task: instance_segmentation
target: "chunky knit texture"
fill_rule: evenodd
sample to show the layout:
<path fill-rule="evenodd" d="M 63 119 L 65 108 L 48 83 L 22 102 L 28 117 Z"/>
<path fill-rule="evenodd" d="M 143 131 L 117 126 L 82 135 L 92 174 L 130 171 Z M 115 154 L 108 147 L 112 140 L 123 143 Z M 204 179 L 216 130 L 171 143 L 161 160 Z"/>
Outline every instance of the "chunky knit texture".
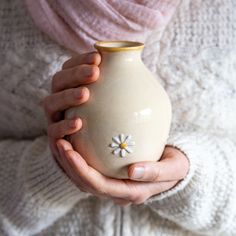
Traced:
<path fill-rule="evenodd" d="M 35 27 L 22 2 L 17 0 L 2 0 L 0 4 L 0 113 L 0 235 L 7 236 L 50 235 L 72 236 L 77 235 L 86 236 L 123 235 L 152 236 L 156 235 L 167 236 L 213 235 L 232 236 L 236 235 L 236 86 L 236 17 L 234 10 L 236 6 L 234 0 L 183 0 L 177 12 L 165 32 L 156 31 L 147 39 L 143 57 L 144 61 L 157 77 L 170 95 L 173 106 L 173 123 L 169 143 L 185 152 L 190 161 L 190 170 L 186 178 L 172 189 L 149 199 L 144 204 L 121 207 L 106 199 L 102 199 L 80 191 L 61 170 L 51 155 L 47 143 L 46 124 L 40 101 L 49 94 L 51 77 L 61 66 L 64 61 L 70 56 L 70 52 L 55 44 Z"/>

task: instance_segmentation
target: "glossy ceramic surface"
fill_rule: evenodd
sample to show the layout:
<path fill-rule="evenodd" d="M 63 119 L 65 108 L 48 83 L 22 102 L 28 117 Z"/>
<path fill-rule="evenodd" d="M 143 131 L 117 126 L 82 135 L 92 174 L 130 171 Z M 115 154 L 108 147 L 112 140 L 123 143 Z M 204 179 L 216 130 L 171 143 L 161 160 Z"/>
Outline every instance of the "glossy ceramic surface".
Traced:
<path fill-rule="evenodd" d="M 143 63 L 141 59 L 142 43 L 115 41 L 113 42 L 99 42 L 96 46 L 102 57 L 102 62 L 100 65 L 100 76 L 97 82 L 87 85 L 90 91 L 90 97 L 88 102 L 80 106 L 67 110 L 65 114 L 66 118 L 79 117 L 83 120 L 83 128 L 75 134 L 69 137 L 73 146 L 82 156 L 86 160 L 88 164 L 107 176 L 118 178 L 127 178 L 127 166 L 132 163 L 143 161 L 156 161 L 160 159 L 162 153 L 167 140 L 171 121 L 171 105 L 167 94 Z"/>

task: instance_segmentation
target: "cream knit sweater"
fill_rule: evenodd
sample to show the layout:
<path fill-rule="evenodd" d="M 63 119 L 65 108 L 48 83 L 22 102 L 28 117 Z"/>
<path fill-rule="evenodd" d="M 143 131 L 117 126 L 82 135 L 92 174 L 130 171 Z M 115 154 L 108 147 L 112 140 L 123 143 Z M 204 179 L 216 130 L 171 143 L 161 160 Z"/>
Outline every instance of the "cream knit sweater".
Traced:
<path fill-rule="evenodd" d="M 22 2 L 18 0 L 1 0 L 0 5 L 0 150 L 0 236 L 27 236 L 31 235 L 44 236 L 72 236 L 76 235 L 87 236 L 155 236 L 219 235 L 226 236 L 236 236 L 236 15 L 234 11 L 236 4 L 235 0 L 184 0 L 170 24 L 163 34 L 155 32 L 148 38 L 143 56 L 145 62 L 153 72 L 157 74 L 172 100 L 174 117 L 169 143 L 183 150 L 190 160 L 190 170 L 186 178 L 171 190 L 151 198 L 141 205 L 133 205 L 126 207 L 121 207 L 106 199 L 101 199 L 80 191 L 58 167 L 50 153 L 47 142 L 45 117 L 39 103 L 49 92 L 51 77 L 69 56 L 69 52 L 57 45 L 36 29 Z"/>

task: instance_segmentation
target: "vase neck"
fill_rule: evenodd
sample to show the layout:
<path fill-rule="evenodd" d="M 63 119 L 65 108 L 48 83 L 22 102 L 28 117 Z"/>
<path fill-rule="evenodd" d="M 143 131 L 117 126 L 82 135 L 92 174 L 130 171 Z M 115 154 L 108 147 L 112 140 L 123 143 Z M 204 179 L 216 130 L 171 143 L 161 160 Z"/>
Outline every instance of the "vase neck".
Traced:
<path fill-rule="evenodd" d="M 98 50 L 102 57 L 102 63 L 109 63 L 114 62 L 114 63 L 118 62 L 120 63 L 125 62 L 123 63 L 141 62 L 141 53 L 144 46 L 144 44 L 143 43 L 128 41 L 97 41 L 94 46 Z"/>
<path fill-rule="evenodd" d="M 110 62 L 117 63 L 115 62 L 124 63 L 131 63 L 136 62 L 134 63 L 141 62 L 141 50 L 137 50 L 135 51 L 130 51 L 112 52 L 105 52 L 101 51 L 100 53 L 102 58 L 102 62 L 105 63 Z"/>

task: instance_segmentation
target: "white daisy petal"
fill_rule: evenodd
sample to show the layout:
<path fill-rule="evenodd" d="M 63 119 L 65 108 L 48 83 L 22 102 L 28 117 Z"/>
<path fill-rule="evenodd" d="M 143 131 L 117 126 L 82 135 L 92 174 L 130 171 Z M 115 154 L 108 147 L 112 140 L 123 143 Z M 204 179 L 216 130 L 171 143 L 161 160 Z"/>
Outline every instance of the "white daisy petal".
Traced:
<path fill-rule="evenodd" d="M 110 144 L 110 147 L 114 148 L 115 147 L 119 147 L 119 144 L 113 142 L 113 143 Z"/>
<path fill-rule="evenodd" d="M 120 143 L 124 142 L 125 138 L 125 135 L 124 134 L 120 134 L 119 137 Z"/>
<path fill-rule="evenodd" d="M 135 144 L 135 142 L 134 141 L 131 141 L 127 142 L 127 145 L 130 146 L 134 146 Z"/>
<path fill-rule="evenodd" d="M 129 153 L 133 153 L 133 150 L 129 147 L 128 146 L 124 149 Z"/>
<path fill-rule="evenodd" d="M 131 140 L 132 136 L 131 135 L 127 135 L 124 142 L 129 142 Z"/>
<path fill-rule="evenodd" d="M 131 147 L 135 145 L 135 143 L 132 139 L 132 136 L 130 135 L 119 134 L 116 136 L 112 137 L 112 141 L 109 145 L 112 149 L 113 147 L 112 153 L 115 155 L 119 155 L 120 157 L 124 157 L 129 153 L 133 153 L 133 148 Z M 122 143 L 122 148 L 121 146 Z"/>
<path fill-rule="evenodd" d="M 120 144 L 119 136 L 114 136 L 116 137 L 112 137 L 112 139 L 115 143 Z"/>
<path fill-rule="evenodd" d="M 121 150 L 120 154 L 121 152 L 121 157 L 125 157 L 127 152 L 126 151 L 125 149 L 121 149 Z"/>
<path fill-rule="evenodd" d="M 119 148 L 117 148 L 113 150 L 113 152 L 116 156 L 117 155 L 120 153 L 121 149 Z"/>

